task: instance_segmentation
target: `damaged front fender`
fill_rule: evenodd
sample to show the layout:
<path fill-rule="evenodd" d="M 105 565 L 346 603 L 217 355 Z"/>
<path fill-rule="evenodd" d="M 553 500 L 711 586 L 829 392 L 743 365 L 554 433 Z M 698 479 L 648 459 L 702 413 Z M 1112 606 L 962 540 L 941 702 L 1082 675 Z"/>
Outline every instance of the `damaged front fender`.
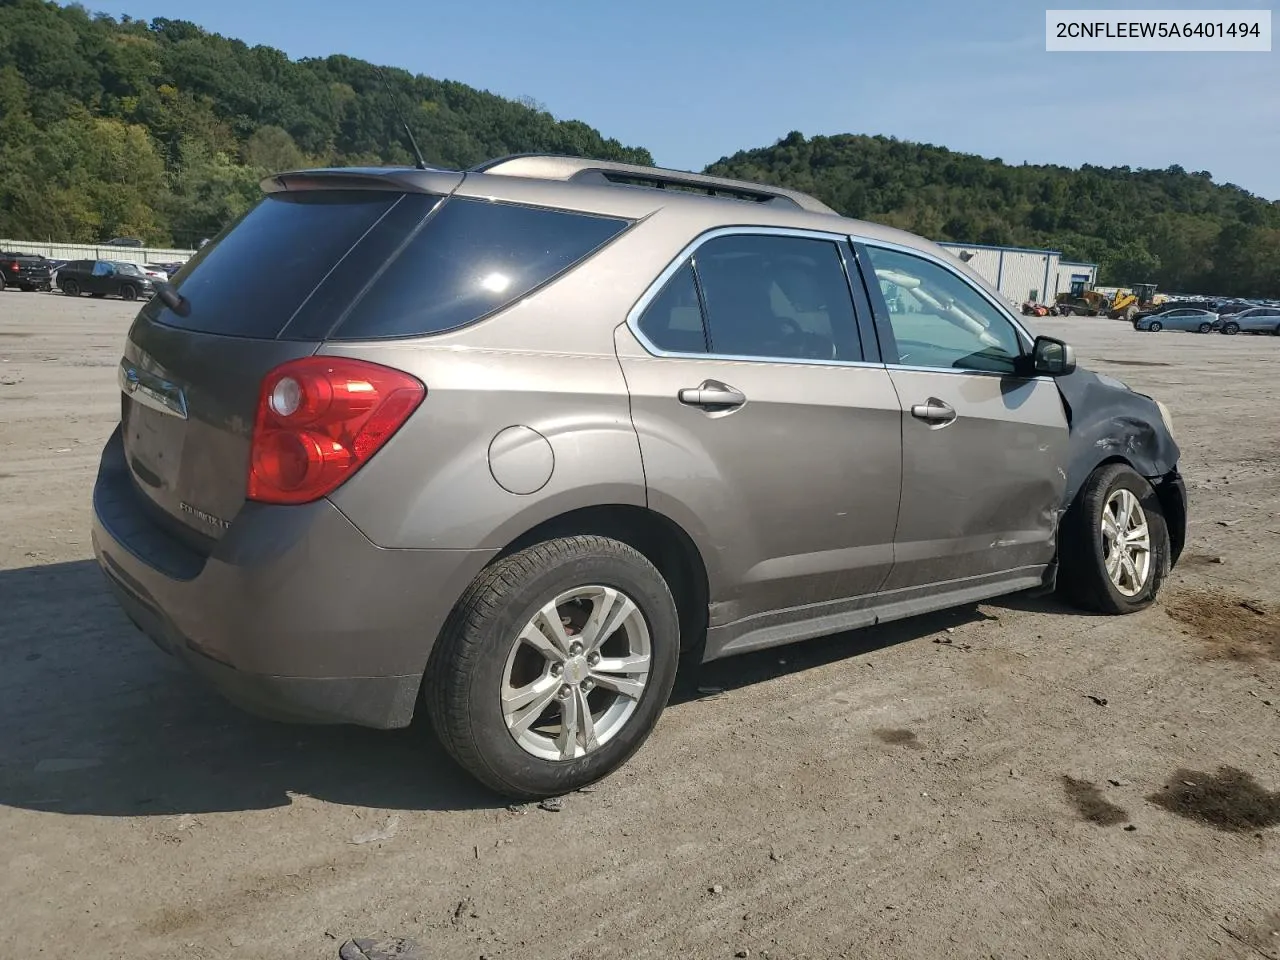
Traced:
<path fill-rule="evenodd" d="M 1170 535 L 1171 561 L 1176 563 L 1185 541 L 1186 505 L 1185 488 L 1178 473 L 1180 450 L 1167 427 L 1159 406 L 1154 399 L 1131 389 L 1118 380 L 1078 367 L 1072 374 L 1054 379 L 1063 401 L 1069 429 L 1069 438 L 1063 506 L 1064 511 L 1074 502 L 1086 480 L 1099 466 L 1111 462 L 1124 462 L 1150 481 L 1160 498 Z"/>

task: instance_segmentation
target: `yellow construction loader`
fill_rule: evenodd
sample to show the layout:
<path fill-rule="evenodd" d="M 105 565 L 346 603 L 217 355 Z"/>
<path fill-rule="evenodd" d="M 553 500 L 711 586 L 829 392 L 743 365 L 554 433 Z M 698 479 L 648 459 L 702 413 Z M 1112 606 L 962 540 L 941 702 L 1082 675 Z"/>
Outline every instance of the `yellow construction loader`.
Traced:
<path fill-rule="evenodd" d="M 1156 284 L 1151 283 L 1133 284 L 1131 289 L 1119 289 L 1111 300 L 1107 315 L 1112 318 L 1132 321 L 1138 312 L 1143 308 L 1156 305 L 1166 299 L 1163 295 L 1156 295 Z"/>
<path fill-rule="evenodd" d="M 1110 307 L 1110 301 L 1103 294 L 1091 289 L 1086 289 L 1074 294 L 1067 292 L 1060 293 L 1054 298 L 1060 314 L 1065 316 L 1078 315 L 1092 316 L 1106 313 Z"/>

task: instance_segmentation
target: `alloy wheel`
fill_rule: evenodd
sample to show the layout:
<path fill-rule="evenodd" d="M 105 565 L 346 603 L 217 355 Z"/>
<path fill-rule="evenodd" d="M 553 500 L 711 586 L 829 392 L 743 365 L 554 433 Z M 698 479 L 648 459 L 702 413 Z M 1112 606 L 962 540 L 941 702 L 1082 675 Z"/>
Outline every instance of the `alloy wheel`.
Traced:
<path fill-rule="evenodd" d="M 1136 597 L 1147 584 L 1151 568 L 1151 541 L 1148 521 L 1136 495 L 1125 487 L 1114 491 L 1108 498 L 1102 512 L 1101 527 L 1103 536 L 1104 564 L 1108 577 L 1117 590 L 1126 597 Z"/>
<path fill-rule="evenodd" d="M 653 667 L 649 628 L 636 603 L 621 590 L 601 585 L 586 585 L 563 592 L 539 609 L 521 630 L 506 660 L 501 688 L 502 712 L 510 734 L 524 751 L 543 760 L 562 761 L 578 759 L 597 750 L 618 734 L 634 715 Z"/>

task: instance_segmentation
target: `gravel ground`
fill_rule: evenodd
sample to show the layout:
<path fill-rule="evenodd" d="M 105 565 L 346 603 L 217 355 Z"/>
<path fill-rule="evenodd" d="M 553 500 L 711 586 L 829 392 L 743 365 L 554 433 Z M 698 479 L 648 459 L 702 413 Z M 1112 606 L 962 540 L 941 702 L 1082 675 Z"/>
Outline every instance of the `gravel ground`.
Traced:
<path fill-rule="evenodd" d="M 392 733 L 274 725 L 238 713 L 164 658 L 116 609 L 90 556 L 89 495 L 100 447 L 118 419 L 114 369 L 133 308 L 121 303 L 11 292 L 0 295 L 0 908 L 12 956 L 334 958 L 348 937 L 413 937 L 431 958 L 653 957 L 1280 958 L 1280 408 L 1273 406 L 1280 338 L 1139 334 L 1118 321 L 1077 318 L 1036 324 L 1075 343 L 1082 359 L 1166 400 L 1174 414 L 1193 510 L 1186 555 L 1155 608 L 1126 619 L 1081 616 L 1051 602 L 1016 598 L 718 663 L 687 679 L 648 745 L 623 772 L 553 809 L 505 806 L 456 771 L 423 729 Z"/>

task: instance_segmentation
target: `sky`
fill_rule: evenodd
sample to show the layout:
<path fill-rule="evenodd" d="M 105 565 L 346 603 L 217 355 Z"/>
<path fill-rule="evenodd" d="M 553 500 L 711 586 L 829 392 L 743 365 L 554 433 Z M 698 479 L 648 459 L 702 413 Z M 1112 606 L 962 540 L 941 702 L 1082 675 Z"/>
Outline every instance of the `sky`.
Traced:
<path fill-rule="evenodd" d="M 149 20 L 155 17 L 190 20 L 223 35 L 280 48 L 294 58 L 339 53 L 471 85 L 508 97 L 531 96 L 558 118 L 582 120 L 626 144 L 648 147 L 659 165 L 695 170 L 741 149 L 768 146 L 794 129 L 808 136 L 854 133 L 890 135 L 1017 163 L 1182 168 L 1210 173 L 1271 200 L 1280 199 L 1280 47 L 1268 53 L 1046 53 L 1045 6 L 1025 0 L 733 0 L 649 0 L 642 4 L 509 0 L 441 4 L 406 0 L 83 0 L 91 10 Z M 1222 8 L 1221 4 L 1159 0 L 1161 9 Z M 1084 0 L 1081 9 L 1127 9 L 1138 4 Z"/>

